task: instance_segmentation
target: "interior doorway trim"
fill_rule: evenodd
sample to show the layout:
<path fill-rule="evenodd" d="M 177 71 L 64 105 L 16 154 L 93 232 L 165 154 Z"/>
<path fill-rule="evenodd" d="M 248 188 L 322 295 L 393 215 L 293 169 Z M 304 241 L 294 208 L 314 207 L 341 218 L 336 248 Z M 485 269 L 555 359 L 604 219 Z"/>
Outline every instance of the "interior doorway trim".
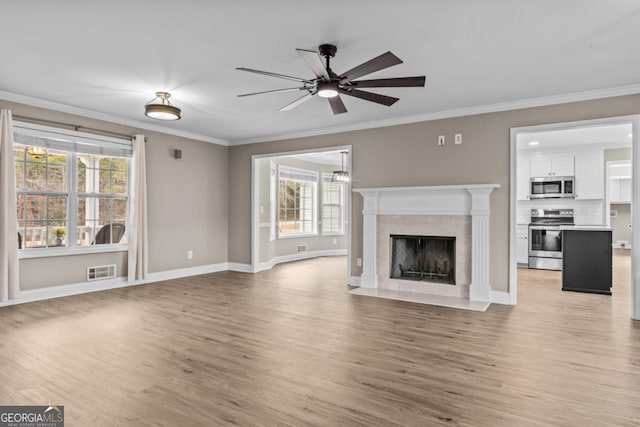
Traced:
<path fill-rule="evenodd" d="M 322 147 L 309 149 L 279 152 L 256 155 L 252 155 L 251 201 L 251 270 L 253 273 L 260 271 L 260 241 L 259 237 L 260 229 L 258 221 L 260 204 L 259 197 L 259 193 L 260 167 L 259 160 L 269 158 L 295 155 L 300 154 L 316 153 L 334 151 L 348 151 L 348 161 L 346 165 L 350 177 L 352 177 L 352 145 L 344 145 L 342 146 Z M 352 251 L 351 247 L 352 239 L 352 184 L 351 179 L 346 184 L 345 192 L 346 212 L 347 221 L 345 233 L 346 233 L 347 255 L 347 275 L 346 280 L 351 279 L 352 266 L 351 268 Z"/>
<path fill-rule="evenodd" d="M 640 199 L 640 140 L 640 115 L 628 115 L 615 117 L 557 123 L 511 128 L 510 133 L 510 211 L 509 215 L 510 219 L 509 256 L 509 304 L 517 304 L 517 243 L 516 232 L 517 176 L 516 164 L 517 158 L 517 137 L 519 133 L 551 131 L 593 126 L 619 124 L 632 124 L 632 202 Z M 640 320 L 640 251 L 637 244 L 632 244 L 631 253 L 631 303 L 630 312 L 633 319 Z M 640 242 L 640 211 L 633 209 L 631 218 L 632 228 L 632 242 Z"/>

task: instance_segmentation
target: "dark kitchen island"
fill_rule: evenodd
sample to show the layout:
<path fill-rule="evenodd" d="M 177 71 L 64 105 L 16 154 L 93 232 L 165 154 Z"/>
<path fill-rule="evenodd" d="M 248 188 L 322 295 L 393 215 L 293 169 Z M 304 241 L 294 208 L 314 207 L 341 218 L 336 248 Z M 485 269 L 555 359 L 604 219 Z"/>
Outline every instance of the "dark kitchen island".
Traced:
<path fill-rule="evenodd" d="M 611 295 L 612 277 L 612 236 L 611 229 L 606 226 L 562 226 L 562 251 L 563 257 L 562 280 L 562 290 Z"/>

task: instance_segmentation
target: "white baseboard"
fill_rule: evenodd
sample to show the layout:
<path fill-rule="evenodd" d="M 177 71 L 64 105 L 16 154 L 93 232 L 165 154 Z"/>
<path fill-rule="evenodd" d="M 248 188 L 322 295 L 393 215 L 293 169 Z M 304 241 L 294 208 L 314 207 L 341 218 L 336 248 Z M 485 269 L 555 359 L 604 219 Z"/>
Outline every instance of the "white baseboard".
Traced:
<path fill-rule="evenodd" d="M 491 303 L 508 305 L 512 305 L 510 296 L 509 292 L 500 291 L 496 291 L 492 290 L 491 293 Z"/>
<path fill-rule="evenodd" d="M 206 274 L 228 270 L 228 263 L 216 263 L 218 264 L 213 264 L 165 271 L 161 272 L 149 273 L 147 278 L 143 282 L 148 283 L 179 278 L 199 275 Z"/>
<path fill-rule="evenodd" d="M 214 264 L 154 273 L 150 273 L 146 279 L 133 282 L 128 282 L 126 277 L 90 282 L 83 282 L 74 284 L 54 286 L 30 290 L 21 291 L 20 296 L 16 299 L 0 302 L 0 307 L 8 306 L 50 299 L 120 288 L 145 284 L 166 280 L 224 271 L 228 269 L 227 263 Z"/>
<path fill-rule="evenodd" d="M 348 284 L 352 286 L 360 287 L 361 285 L 361 277 L 359 276 L 350 276 L 348 279 Z"/>
<path fill-rule="evenodd" d="M 323 250 L 304 252 L 281 256 L 276 257 L 267 262 L 259 263 L 254 272 L 258 272 L 268 270 L 272 268 L 276 265 L 282 263 L 301 260 L 318 257 L 327 256 L 343 256 L 347 255 L 347 249 L 334 249 L 332 250 Z"/>
<path fill-rule="evenodd" d="M 254 273 L 253 268 L 251 264 L 237 263 L 227 263 L 228 268 L 227 269 L 231 271 L 237 272 L 250 273 Z"/>

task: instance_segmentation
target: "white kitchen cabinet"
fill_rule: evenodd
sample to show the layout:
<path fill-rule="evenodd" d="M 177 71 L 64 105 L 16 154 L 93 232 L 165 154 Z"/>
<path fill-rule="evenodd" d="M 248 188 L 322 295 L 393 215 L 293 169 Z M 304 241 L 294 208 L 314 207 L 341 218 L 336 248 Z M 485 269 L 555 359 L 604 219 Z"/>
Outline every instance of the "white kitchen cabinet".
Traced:
<path fill-rule="evenodd" d="M 609 199 L 610 203 L 631 203 L 631 178 L 622 178 L 614 177 L 610 178 L 609 187 Z"/>
<path fill-rule="evenodd" d="M 516 233 L 517 241 L 517 247 L 516 262 L 519 264 L 528 264 L 528 250 L 529 246 L 528 235 L 528 225 L 517 225 Z"/>
<path fill-rule="evenodd" d="M 574 156 L 571 154 L 561 153 L 563 154 L 537 154 L 532 156 L 530 160 L 530 173 L 531 177 L 564 176 L 574 176 Z"/>
<path fill-rule="evenodd" d="M 517 183 L 516 187 L 517 195 L 517 200 L 529 200 L 530 192 L 529 183 L 530 185 L 530 156 L 519 155 L 517 159 Z"/>
<path fill-rule="evenodd" d="M 602 149 L 597 151 L 591 151 L 577 152 L 575 155 L 575 197 L 577 200 L 600 199 L 604 199 L 604 153 Z"/>

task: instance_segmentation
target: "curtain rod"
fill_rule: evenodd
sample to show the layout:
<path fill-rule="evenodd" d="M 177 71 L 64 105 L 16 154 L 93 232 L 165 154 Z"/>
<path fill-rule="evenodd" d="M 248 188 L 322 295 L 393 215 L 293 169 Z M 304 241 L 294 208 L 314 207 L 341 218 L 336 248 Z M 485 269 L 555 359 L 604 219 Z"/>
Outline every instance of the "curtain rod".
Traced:
<path fill-rule="evenodd" d="M 13 119 L 17 120 L 31 123 L 36 124 L 43 124 L 52 125 L 57 127 L 70 128 L 76 131 L 80 131 L 81 130 L 100 135 L 105 136 L 113 136 L 130 140 L 134 139 L 132 135 L 109 131 L 78 125 L 44 119 L 28 117 L 24 116 L 17 115 L 13 115 Z M 145 136 L 145 143 L 147 139 Z"/>

